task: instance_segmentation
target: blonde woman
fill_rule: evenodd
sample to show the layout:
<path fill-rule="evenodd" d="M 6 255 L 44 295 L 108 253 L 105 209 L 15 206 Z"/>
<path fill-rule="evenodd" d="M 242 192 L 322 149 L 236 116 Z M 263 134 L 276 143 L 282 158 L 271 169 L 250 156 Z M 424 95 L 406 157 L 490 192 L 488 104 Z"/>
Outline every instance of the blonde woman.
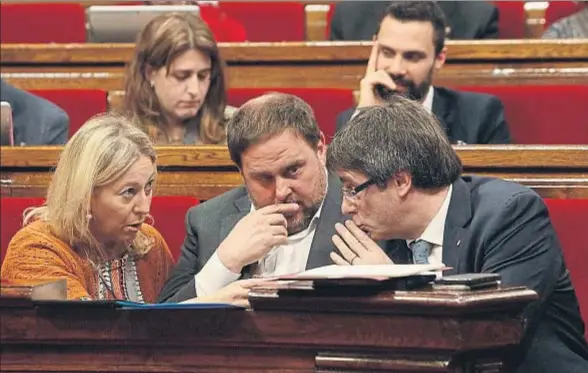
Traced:
<path fill-rule="evenodd" d="M 232 110 L 226 106 L 225 78 L 217 44 L 209 27 L 197 16 L 184 13 L 170 13 L 154 18 L 139 34 L 132 59 L 128 66 L 125 82 L 124 112 L 158 144 L 217 144 L 225 142 L 225 121 Z"/>
<path fill-rule="evenodd" d="M 91 118 L 69 141 L 62 152 L 50 185 L 44 206 L 30 209 L 25 213 L 24 226 L 11 240 L 2 266 L 1 275 L 3 279 L 67 279 L 67 299 L 121 299 L 139 302 L 154 302 L 173 265 L 173 259 L 165 242 L 157 230 L 147 224 L 156 175 L 156 153 L 148 136 L 124 118 L 112 113 Z"/>

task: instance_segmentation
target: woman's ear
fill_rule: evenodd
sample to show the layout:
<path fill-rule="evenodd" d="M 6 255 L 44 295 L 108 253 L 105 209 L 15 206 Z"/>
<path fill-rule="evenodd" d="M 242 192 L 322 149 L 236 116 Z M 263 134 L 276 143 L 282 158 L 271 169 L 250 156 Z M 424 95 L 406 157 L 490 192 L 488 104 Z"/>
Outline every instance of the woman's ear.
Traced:
<path fill-rule="evenodd" d="M 145 65 L 144 74 L 144 78 L 149 82 L 150 86 L 154 87 L 153 86 L 154 84 L 153 82 L 155 77 L 156 71 L 151 65 L 147 64 Z"/>

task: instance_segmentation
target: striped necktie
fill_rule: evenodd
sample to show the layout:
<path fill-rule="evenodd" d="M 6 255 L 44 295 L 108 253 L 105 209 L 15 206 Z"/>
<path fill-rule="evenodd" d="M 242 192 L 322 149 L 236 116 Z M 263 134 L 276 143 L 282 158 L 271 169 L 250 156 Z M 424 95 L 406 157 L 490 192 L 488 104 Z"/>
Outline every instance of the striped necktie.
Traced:
<path fill-rule="evenodd" d="M 429 264 L 428 257 L 433 246 L 433 244 L 423 240 L 419 239 L 410 243 L 409 247 L 412 252 L 413 258 L 413 264 Z"/>

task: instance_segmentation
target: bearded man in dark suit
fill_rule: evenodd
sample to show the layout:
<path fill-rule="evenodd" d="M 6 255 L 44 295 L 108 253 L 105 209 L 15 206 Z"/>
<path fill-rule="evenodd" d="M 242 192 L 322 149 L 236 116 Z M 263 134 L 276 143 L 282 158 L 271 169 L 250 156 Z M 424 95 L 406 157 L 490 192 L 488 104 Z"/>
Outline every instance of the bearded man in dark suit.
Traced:
<path fill-rule="evenodd" d="M 441 69 L 445 63 L 447 52 L 445 45 L 445 19 L 442 11 L 436 2 L 393 2 L 387 7 L 374 39 L 374 44 L 368 62 L 365 75 L 361 82 L 358 108 L 385 103 L 389 95 L 399 94 L 422 103 L 426 109 L 437 117 L 446 134 L 452 143 L 463 144 L 501 144 L 510 143 L 510 133 L 505 119 L 503 104 L 497 97 L 491 95 L 462 91 L 441 87 L 433 87 L 432 82 L 435 73 Z M 337 130 L 343 128 L 354 113 L 355 108 L 351 108 L 337 116 Z"/>

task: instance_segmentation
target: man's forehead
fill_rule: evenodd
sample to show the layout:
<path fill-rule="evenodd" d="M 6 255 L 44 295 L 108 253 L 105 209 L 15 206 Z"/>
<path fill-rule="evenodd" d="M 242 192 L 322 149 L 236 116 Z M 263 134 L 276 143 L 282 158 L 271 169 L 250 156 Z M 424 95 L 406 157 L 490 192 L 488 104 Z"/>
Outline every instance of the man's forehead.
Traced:
<path fill-rule="evenodd" d="M 278 173 L 291 166 L 296 165 L 300 165 L 306 161 L 306 153 L 295 147 L 290 147 L 286 148 L 276 149 L 273 151 L 265 151 L 244 153 L 242 159 L 242 164 L 244 171 L 254 173 Z"/>
<path fill-rule="evenodd" d="M 410 21 L 402 22 L 390 17 L 386 17 L 383 21 L 377 36 L 378 43 L 383 46 L 391 49 L 416 50 L 425 50 L 429 48 L 434 48 L 434 40 L 433 42 L 434 32 L 433 26 L 430 22 L 424 21 Z"/>

